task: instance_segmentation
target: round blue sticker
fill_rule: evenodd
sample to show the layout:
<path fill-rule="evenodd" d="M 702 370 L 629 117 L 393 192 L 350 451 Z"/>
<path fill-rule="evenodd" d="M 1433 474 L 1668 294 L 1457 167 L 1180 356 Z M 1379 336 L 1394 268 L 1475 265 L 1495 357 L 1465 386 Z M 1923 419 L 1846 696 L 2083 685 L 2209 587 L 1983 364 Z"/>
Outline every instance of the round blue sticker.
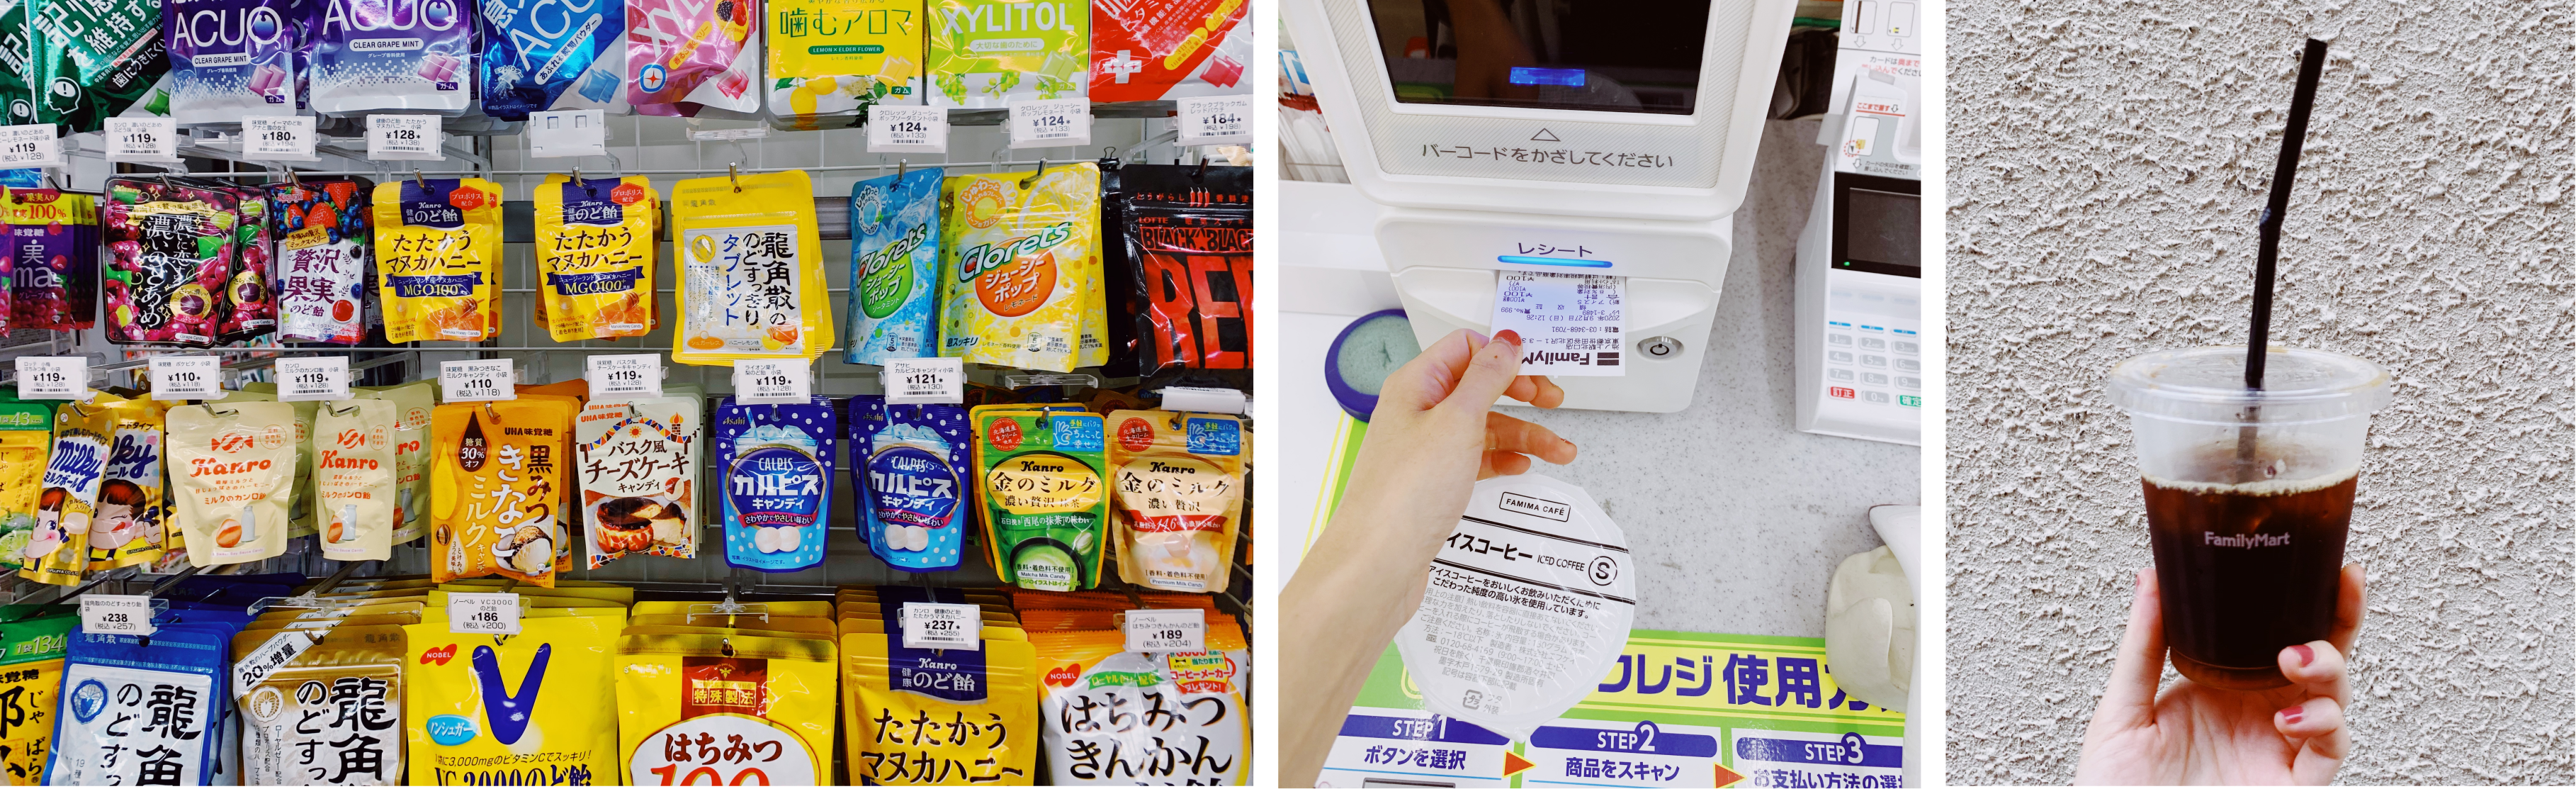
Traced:
<path fill-rule="evenodd" d="M 70 699 L 73 714 L 77 721 L 84 723 L 90 722 L 102 712 L 108 702 L 108 691 L 98 679 L 85 679 L 72 693 Z"/>

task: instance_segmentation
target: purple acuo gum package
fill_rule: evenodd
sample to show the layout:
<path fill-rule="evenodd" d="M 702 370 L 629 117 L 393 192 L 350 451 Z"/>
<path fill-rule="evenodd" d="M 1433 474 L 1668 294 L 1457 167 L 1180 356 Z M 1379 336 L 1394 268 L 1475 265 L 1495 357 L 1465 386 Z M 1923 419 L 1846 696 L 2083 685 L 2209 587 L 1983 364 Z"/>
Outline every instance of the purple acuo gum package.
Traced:
<path fill-rule="evenodd" d="M 106 338 L 113 343 L 212 347 L 228 310 L 221 294 L 231 279 L 236 241 L 237 200 L 227 189 L 159 178 L 118 178 L 107 181 L 107 202 L 100 219 L 109 242 L 101 285 L 107 304 Z"/>
<path fill-rule="evenodd" d="M 358 178 L 342 178 L 269 185 L 271 232 L 277 243 L 273 279 L 280 340 L 357 345 L 368 333 L 371 300 L 377 289 L 369 252 L 372 241 L 371 182 Z"/>
<path fill-rule="evenodd" d="M 309 106 L 316 115 L 345 116 L 380 111 L 435 113 L 452 117 L 463 115 L 472 103 L 474 16 L 459 0 L 310 0 L 308 18 L 313 35 Z"/>
<path fill-rule="evenodd" d="M 167 0 L 162 22 L 169 60 L 169 114 L 180 125 L 240 123 L 243 116 L 293 114 L 298 106 L 296 68 L 299 27 L 286 17 L 295 9 L 294 0 Z"/>
<path fill-rule="evenodd" d="M 0 189 L 0 215 L 5 215 L 7 237 L 4 287 L 7 329 L 77 330 L 94 327 L 98 220 L 96 196 L 48 189 Z"/>
<path fill-rule="evenodd" d="M 752 89 L 760 58 L 749 42 L 758 38 L 763 15 L 759 0 L 631 0 L 626 4 L 628 45 L 628 99 L 637 114 L 669 116 L 756 117 L 765 99 L 764 92 Z"/>
<path fill-rule="evenodd" d="M 269 211 L 264 188 L 253 186 L 235 186 L 230 189 L 237 204 L 236 242 L 231 273 L 222 294 L 228 310 L 218 339 L 224 341 L 246 339 L 269 333 L 277 324 L 276 305 L 270 290 L 274 244 L 267 216 Z"/>

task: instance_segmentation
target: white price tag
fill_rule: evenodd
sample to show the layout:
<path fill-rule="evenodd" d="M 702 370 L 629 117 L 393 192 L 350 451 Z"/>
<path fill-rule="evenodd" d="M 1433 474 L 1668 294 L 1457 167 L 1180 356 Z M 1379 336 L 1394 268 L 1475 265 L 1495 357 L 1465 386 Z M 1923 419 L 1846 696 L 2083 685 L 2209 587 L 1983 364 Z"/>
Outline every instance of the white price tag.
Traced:
<path fill-rule="evenodd" d="M 688 132 L 692 141 L 735 141 L 749 139 L 763 139 L 770 135 L 767 126 L 753 126 L 755 127 L 716 129 L 694 129 Z"/>
<path fill-rule="evenodd" d="M 905 602 L 898 617 L 902 632 L 902 646 L 914 649 L 956 649 L 980 651 L 980 609 L 978 605 L 911 602 Z"/>
<path fill-rule="evenodd" d="M 320 641 L 330 631 L 326 628 L 280 630 L 234 664 L 234 688 L 239 691 L 255 688 L 269 676 Z"/>
<path fill-rule="evenodd" d="M 220 387 L 220 358 L 210 355 L 166 356 L 154 356 L 149 363 L 149 376 L 153 400 L 211 400 L 223 397 Z"/>
<path fill-rule="evenodd" d="M 83 632 L 97 634 L 151 635 L 155 630 L 150 597 L 146 595 L 117 595 L 92 593 L 80 595 L 79 612 Z"/>
<path fill-rule="evenodd" d="M 23 399 L 79 400 L 88 395 L 87 357 L 21 357 L 16 360 L 18 395 Z"/>
<path fill-rule="evenodd" d="M 56 126 L 51 123 L 0 127 L 0 168 L 9 169 L 64 166 L 64 162 Z"/>
<path fill-rule="evenodd" d="M 1180 412 L 1248 414 L 1248 397 L 1241 390 L 1221 388 L 1181 387 L 1166 387 L 1161 390 L 1162 410 Z"/>
<path fill-rule="evenodd" d="M 1253 141 L 1251 123 L 1251 97 L 1247 95 L 1188 97 L 1177 99 L 1177 144 L 1184 146 L 1225 144 L 1247 144 Z"/>
<path fill-rule="evenodd" d="M 1091 140 L 1091 117 L 1089 99 L 1068 99 L 1015 101 L 1008 104 L 1010 148 L 1021 148 L 1088 145 Z"/>
<path fill-rule="evenodd" d="M 955 357 L 903 358 L 888 359 L 883 373 L 882 384 L 888 404 L 957 404 L 963 402 L 963 359 Z"/>
<path fill-rule="evenodd" d="M 550 158 L 596 156 L 606 156 L 606 130 L 602 109 L 564 110 L 530 113 L 525 126 L 525 135 L 530 147 L 529 156 Z"/>
<path fill-rule="evenodd" d="M 278 399 L 282 401 L 318 401 L 348 399 L 351 395 L 351 378 L 347 356 L 321 356 L 304 358 L 281 358 L 276 363 Z"/>
<path fill-rule="evenodd" d="M 372 160 L 444 160 L 437 117 L 428 115 L 369 115 L 367 119 L 367 134 L 368 158 Z"/>
<path fill-rule="evenodd" d="M 243 119 L 243 158 L 258 161 L 315 161 L 315 119 L 311 116 L 248 116 Z"/>
<path fill-rule="evenodd" d="M 519 593 L 460 593 L 450 592 L 448 596 L 448 613 L 451 634 L 518 635 L 521 631 Z"/>
<path fill-rule="evenodd" d="M 515 366 L 513 361 L 508 359 L 452 361 L 442 363 L 440 378 L 444 402 L 515 400 Z"/>
<path fill-rule="evenodd" d="M 175 152 L 178 134 L 174 119 L 166 117 L 113 117 L 106 120 L 105 134 L 107 146 L 106 157 L 109 161 L 174 162 L 181 161 Z"/>
<path fill-rule="evenodd" d="M 1490 328 L 1495 333 L 1511 329 L 1521 338 L 1522 375 L 1582 376 L 1624 376 L 1624 276 L 1506 270 L 1499 273 Z"/>
<path fill-rule="evenodd" d="M 734 365 L 733 380 L 736 402 L 748 404 L 806 403 L 811 400 L 811 370 L 802 360 L 737 360 Z"/>
<path fill-rule="evenodd" d="M 1126 611 L 1123 625 L 1126 651 L 1147 653 L 1206 652 L 1204 610 L 1195 608 L 1181 609 L 1146 609 Z"/>
<path fill-rule="evenodd" d="M 944 108 L 877 105 L 869 109 L 867 148 L 868 152 L 910 152 L 943 153 L 947 150 L 948 128 L 947 112 Z"/>
<path fill-rule="evenodd" d="M 592 401 L 628 401 L 658 398 L 662 396 L 663 370 L 660 354 L 621 354 L 617 355 L 595 355 L 588 357 L 586 375 Z"/>

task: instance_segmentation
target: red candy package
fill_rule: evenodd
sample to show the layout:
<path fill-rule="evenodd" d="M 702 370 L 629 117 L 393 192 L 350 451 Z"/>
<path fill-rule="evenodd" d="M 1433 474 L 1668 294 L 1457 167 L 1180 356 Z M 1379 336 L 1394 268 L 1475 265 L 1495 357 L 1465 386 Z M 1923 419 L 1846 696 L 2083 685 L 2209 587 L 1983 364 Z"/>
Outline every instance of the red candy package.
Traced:
<path fill-rule="evenodd" d="M 1095 102 L 1164 100 L 1187 97 L 1252 93 L 1246 67 L 1253 50 L 1251 27 L 1241 24 L 1250 4 L 1242 0 L 1132 0 L 1091 4 L 1092 66 L 1088 97 Z"/>
<path fill-rule="evenodd" d="M 370 326 L 382 324 L 374 301 L 377 285 L 370 252 L 373 236 L 370 197 L 374 186 L 363 178 L 310 179 L 293 184 L 269 185 L 272 233 L 277 245 L 272 280 L 279 312 L 279 340 L 357 345 L 367 337 Z"/>
<path fill-rule="evenodd" d="M 101 282 L 107 311 L 106 338 L 113 343 L 210 347 L 217 341 L 229 311 L 224 294 L 232 279 L 239 236 L 238 200 L 228 187 L 177 179 L 118 178 L 109 180 L 101 224 L 109 247 Z"/>
<path fill-rule="evenodd" d="M 222 325 L 219 340 L 228 341 L 247 339 L 272 332 L 278 323 L 277 305 L 271 296 L 271 275 L 275 246 L 268 217 L 269 208 L 264 187 L 236 187 L 230 189 L 237 202 L 236 246 L 231 276 L 222 294 L 230 311 Z"/>
<path fill-rule="evenodd" d="M 1121 233 L 1143 309 L 1137 313 L 1138 374 L 1147 376 L 1178 369 L 1243 371 L 1251 368 L 1253 260 L 1252 168 L 1130 164 L 1118 169 L 1124 198 Z"/>
<path fill-rule="evenodd" d="M 79 330 L 94 327 L 98 219 L 97 196 L 54 189 L 0 189 L 0 215 L 5 215 L 6 243 L 5 260 L 0 260 L 0 299 L 0 319 L 6 319 L 1 329 Z"/>

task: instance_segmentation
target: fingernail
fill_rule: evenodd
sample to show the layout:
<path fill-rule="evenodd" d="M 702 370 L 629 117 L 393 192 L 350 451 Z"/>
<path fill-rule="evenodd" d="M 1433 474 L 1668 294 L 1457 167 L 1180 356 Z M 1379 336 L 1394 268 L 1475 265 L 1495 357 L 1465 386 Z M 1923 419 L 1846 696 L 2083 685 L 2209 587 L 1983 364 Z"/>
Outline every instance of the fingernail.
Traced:
<path fill-rule="evenodd" d="M 2303 644 L 2289 647 L 2299 655 L 2299 665 L 2303 668 L 2308 666 L 2313 662 L 2314 656 L 2314 652 L 2312 648 Z"/>
<path fill-rule="evenodd" d="M 2303 717 L 2303 706 L 2293 706 L 2282 710 L 2278 713 L 2281 715 L 2285 723 L 2292 724 L 2296 724 L 2300 722 Z"/>
<path fill-rule="evenodd" d="M 1506 343 L 1515 346 L 1522 344 L 1521 339 L 1515 330 L 1510 329 L 1506 329 L 1496 333 L 1493 337 L 1494 341 Z"/>

